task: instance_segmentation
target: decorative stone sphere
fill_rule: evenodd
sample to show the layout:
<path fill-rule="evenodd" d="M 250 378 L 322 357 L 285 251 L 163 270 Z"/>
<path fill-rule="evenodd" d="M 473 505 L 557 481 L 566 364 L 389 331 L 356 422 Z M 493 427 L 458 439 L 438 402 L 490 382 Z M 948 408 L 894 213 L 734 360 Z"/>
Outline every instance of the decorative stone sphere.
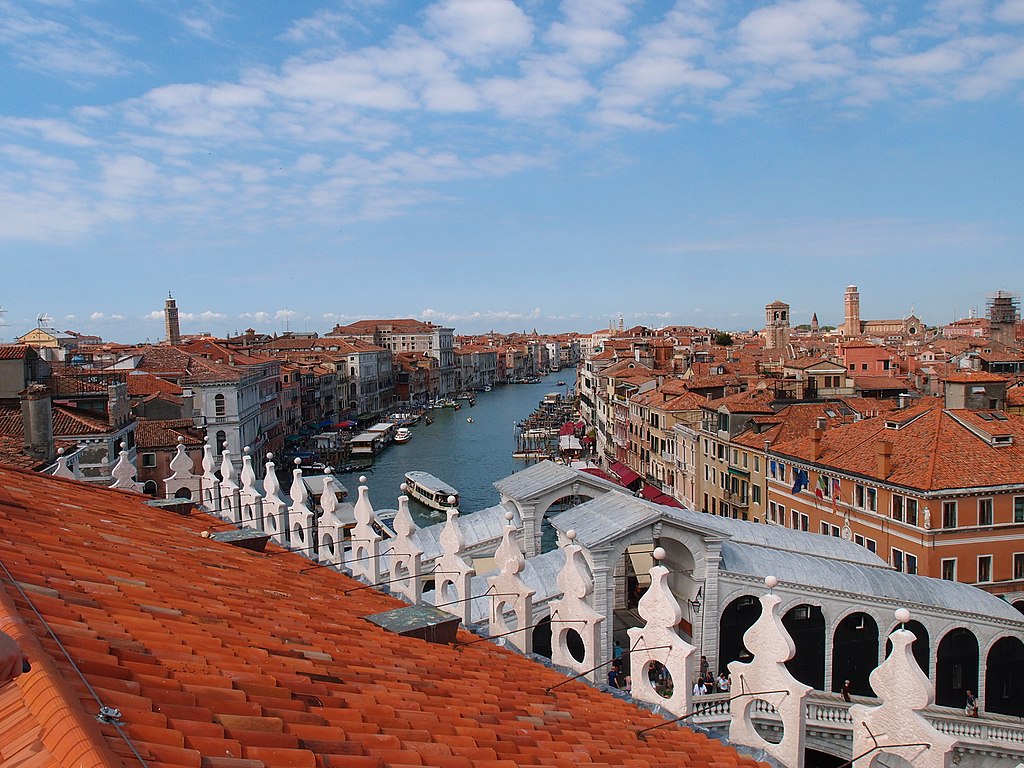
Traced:
<path fill-rule="evenodd" d="M 772 575 L 770 575 L 765 577 L 764 582 L 769 589 L 773 589 L 777 586 L 779 582 L 778 578 Z"/>
<path fill-rule="evenodd" d="M 656 561 L 660 561 L 664 560 L 666 556 L 666 552 L 664 548 L 660 547 L 656 547 L 653 551 L 653 557 Z"/>
<path fill-rule="evenodd" d="M 456 501 L 456 497 L 453 495 L 449 495 L 447 498 L 447 503 L 450 505 L 454 505 Z"/>
<path fill-rule="evenodd" d="M 408 484 L 404 482 L 400 484 L 400 489 L 403 494 L 406 494 L 408 490 Z"/>
<path fill-rule="evenodd" d="M 122 450 L 126 450 L 127 448 L 127 443 L 123 441 L 121 442 L 120 443 L 120 447 Z"/>
<path fill-rule="evenodd" d="M 180 435 L 176 439 L 178 443 L 184 443 L 184 437 Z"/>
<path fill-rule="evenodd" d="M 511 522 L 514 518 L 514 514 L 511 510 L 507 510 L 504 515 L 505 520 L 509 522 Z"/>
<path fill-rule="evenodd" d="M 566 532 L 566 537 L 570 542 L 575 540 L 577 535 L 576 531 L 573 529 L 571 529 Z"/>
<path fill-rule="evenodd" d="M 904 624 L 910 621 L 911 615 L 909 610 L 905 608 L 900 608 L 895 611 L 895 618 L 899 623 Z"/>
<path fill-rule="evenodd" d="M 65 448 L 59 448 L 57 451 L 58 456 L 63 456 L 65 452 Z M 179 437 L 179 440 L 184 439 Z"/>
<path fill-rule="evenodd" d="M 365 484 L 367 481 L 367 477 L 364 475 L 360 475 L 358 481 L 361 484 Z"/>
<path fill-rule="evenodd" d="M 301 457 L 297 457 L 293 459 L 293 464 L 297 467 L 302 464 L 301 463 Z"/>
<path fill-rule="evenodd" d="M 268 461 L 269 461 L 273 460 L 274 456 L 274 454 L 272 452 L 268 452 L 266 455 Z"/>
<path fill-rule="evenodd" d="M 325 469 L 325 474 L 333 474 L 334 470 L 334 466 L 327 466 Z"/>
<path fill-rule="evenodd" d="M 251 447 L 247 445 L 248 446 L 244 446 L 243 451 L 244 455 L 249 455 L 251 452 Z"/>

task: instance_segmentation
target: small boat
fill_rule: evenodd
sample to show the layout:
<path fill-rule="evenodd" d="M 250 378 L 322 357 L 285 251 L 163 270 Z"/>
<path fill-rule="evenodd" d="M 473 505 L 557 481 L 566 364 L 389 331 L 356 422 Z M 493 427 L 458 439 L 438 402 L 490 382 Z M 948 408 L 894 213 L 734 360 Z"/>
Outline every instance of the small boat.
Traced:
<path fill-rule="evenodd" d="M 475 420 L 471 417 L 467 417 L 466 421 L 469 423 L 473 423 L 474 421 Z"/>
<path fill-rule="evenodd" d="M 425 425 L 429 426 L 429 425 L 433 423 L 433 419 L 431 417 L 427 416 L 426 416 L 424 421 Z"/>
<path fill-rule="evenodd" d="M 442 512 L 457 508 L 459 503 L 458 491 L 429 473 L 418 471 L 410 471 L 405 474 L 406 492 L 410 497 L 431 508 Z M 450 497 L 454 497 L 454 502 L 449 501 Z"/>
<path fill-rule="evenodd" d="M 395 443 L 404 443 L 409 441 L 412 436 L 411 430 L 406 427 L 400 427 L 395 434 L 394 439 L 393 437 Z"/>
<path fill-rule="evenodd" d="M 558 381 L 556 382 L 557 386 L 566 386 L 566 382 L 564 381 Z"/>

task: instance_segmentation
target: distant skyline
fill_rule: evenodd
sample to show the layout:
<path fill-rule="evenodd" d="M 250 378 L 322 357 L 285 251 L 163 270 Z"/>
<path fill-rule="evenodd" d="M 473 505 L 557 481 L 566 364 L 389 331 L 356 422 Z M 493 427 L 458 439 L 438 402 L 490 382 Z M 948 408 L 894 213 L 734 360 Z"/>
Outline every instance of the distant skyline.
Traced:
<path fill-rule="evenodd" d="M 0 0 L 0 247 L 6 279 L 0 289 L 0 340 L 11 341 L 48 315 L 53 326 L 125 342 L 163 339 L 163 298 L 174 294 L 184 333 L 318 331 L 363 318 L 413 317 L 455 327 L 458 333 L 592 331 L 623 318 L 627 325 L 695 324 L 735 331 L 762 327 L 764 305 L 778 298 L 792 305 L 792 323 L 840 324 L 845 285 L 859 285 L 863 318 L 919 317 L 936 325 L 983 309 L 989 293 L 1024 288 L 1024 0 L 728 2 L 724 0 L 486 0 L 289 2 L 139 0 L 134 3 Z"/>

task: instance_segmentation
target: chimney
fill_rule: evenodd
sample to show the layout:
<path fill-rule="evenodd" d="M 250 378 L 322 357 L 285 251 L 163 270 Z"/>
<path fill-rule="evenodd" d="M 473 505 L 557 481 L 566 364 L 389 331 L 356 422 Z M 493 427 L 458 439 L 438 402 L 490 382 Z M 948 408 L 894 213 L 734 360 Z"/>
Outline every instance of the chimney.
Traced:
<path fill-rule="evenodd" d="M 820 458 L 821 452 L 821 443 L 824 432 L 822 428 L 817 428 L 811 431 L 811 450 L 810 461 L 816 461 Z"/>
<path fill-rule="evenodd" d="M 26 454 L 49 463 L 54 461 L 56 457 L 53 432 L 52 403 L 49 388 L 40 384 L 32 384 L 20 393 L 24 436 L 24 450 Z"/>
<path fill-rule="evenodd" d="M 883 479 L 887 478 L 891 474 L 892 468 L 892 458 L 893 444 L 889 441 L 881 440 L 876 443 L 876 468 L 878 476 Z"/>

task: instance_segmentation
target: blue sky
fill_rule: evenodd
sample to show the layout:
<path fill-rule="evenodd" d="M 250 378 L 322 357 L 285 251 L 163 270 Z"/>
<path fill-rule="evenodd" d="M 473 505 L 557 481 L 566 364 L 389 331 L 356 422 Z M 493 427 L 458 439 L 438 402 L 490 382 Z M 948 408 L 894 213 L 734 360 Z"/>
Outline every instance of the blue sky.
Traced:
<path fill-rule="evenodd" d="M 414 317 L 452 325 L 460 332 L 594 330 L 622 315 L 628 325 L 700 324 L 735 330 L 762 326 L 764 305 L 778 297 L 791 304 L 794 321 L 840 322 L 844 286 L 859 284 L 863 318 L 890 318 L 915 312 L 930 324 L 963 316 L 996 289 L 1020 291 L 1024 270 L 1024 0 L 941 0 L 937 2 L 658 0 L 441 0 L 431 3 L 367 0 L 341 2 L 0 0 L 0 250 L 7 279 L 0 291 L 5 341 L 30 329 L 44 312 L 55 326 L 124 341 L 161 339 L 163 299 L 175 295 L 185 332 L 317 330 L 364 317 Z"/>

